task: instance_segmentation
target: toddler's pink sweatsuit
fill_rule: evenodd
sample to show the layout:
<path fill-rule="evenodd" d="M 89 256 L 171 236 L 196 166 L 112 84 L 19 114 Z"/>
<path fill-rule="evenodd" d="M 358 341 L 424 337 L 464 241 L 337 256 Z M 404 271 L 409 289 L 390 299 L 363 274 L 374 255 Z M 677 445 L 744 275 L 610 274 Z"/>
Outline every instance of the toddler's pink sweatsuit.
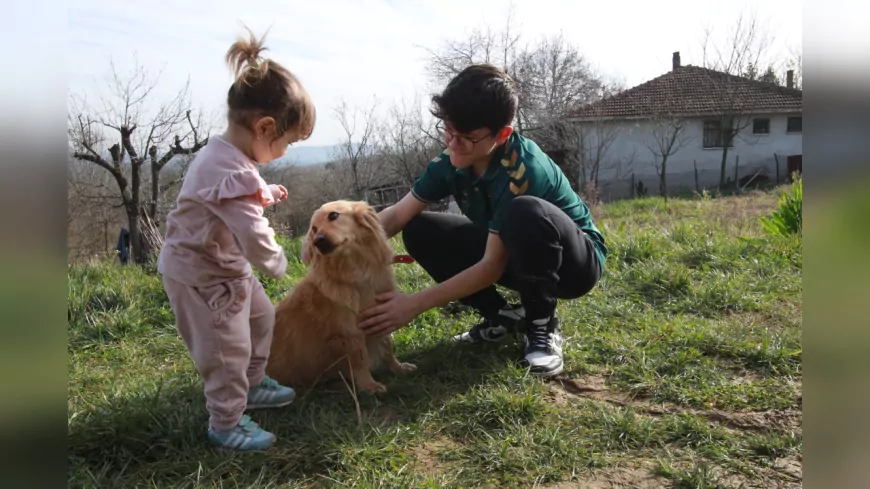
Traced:
<path fill-rule="evenodd" d="M 287 264 L 284 250 L 276 242 L 273 231 L 262 212 L 281 198 L 279 186 L 267 184 L 258 173 L 257 164 L 220 136 L 212 136 L 190 165 L 177 200 L 177 207 L 167 215 L 165 242 L 160 254 L 158 266 L 180 333 L 203 380 L 210 425 L 217 430 L 230 429 L 238 423 L 246 407 L 249 387 L 259 384 L 263 378 L 269 352 L 275 318 L 274 308 L 260 283 L 252 274 L 252 266 L 275 278 L 283 277 Z"/>

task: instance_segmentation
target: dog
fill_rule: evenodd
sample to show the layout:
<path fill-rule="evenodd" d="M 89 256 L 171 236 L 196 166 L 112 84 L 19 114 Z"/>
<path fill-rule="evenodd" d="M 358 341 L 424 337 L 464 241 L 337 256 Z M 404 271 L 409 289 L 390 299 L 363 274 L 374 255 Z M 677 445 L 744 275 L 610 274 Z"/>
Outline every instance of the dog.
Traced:
<path fill-rule="evenodd" d="M 416 365 L 399 361 L 394 355 L 391 334 L 368 338 L 358 326 L 360 312 L 376 304 L 375 295 L 397 289 L 392 268 L 394 254 L 377 214 L 367 202 L 340 200 L 325 204 L 313 214 L 308 232 L 303 240 L 304 253 L 310 258 L 308 273 L 275 308 L 276 316 L 267 374 L 280 383 L 308 391 L 318 382 L 335 379 L 340 371 L 349 384 L 351 376 L 357 390 L 376 394 L 385 393 L 388 389 L 371 375 L 385 367 L 395 374 L 414 372 Z"/>

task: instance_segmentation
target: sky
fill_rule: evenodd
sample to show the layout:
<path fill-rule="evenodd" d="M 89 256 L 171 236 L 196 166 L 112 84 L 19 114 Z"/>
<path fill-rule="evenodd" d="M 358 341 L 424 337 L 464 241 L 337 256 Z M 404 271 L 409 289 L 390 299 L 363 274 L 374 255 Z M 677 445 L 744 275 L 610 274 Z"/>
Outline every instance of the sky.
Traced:
<path fill-rule="evenodd" d="M 141 1 L 77 0 L 69 4 L 67 70 L 70 91 L 96 101 L 105 90 L 111 59 L 123 73 L 138 60 L 151 75 L 160 74 L 159 84 L 151 96 L 155 105 L 172 97 L 189 77 L 194 105 L 213 114 L 222 109 L 232 75 L 224 60 L 225 52 L 238 35 L 243 34 L 242 22 L 259 35 L 269 29 L 264 56 L 277 60 L 296 74 L 311 94 L 318 109 L 318 123 L 310 139 L 298 145 L 334 145 L 344 134 L 331 111 L 342 98 L 351 106 L 365 107 L 376 97 L 384 108 L 419 93 L 425 97 L 433 89 L 425 73 L 425 47 L 437 49 L 444 41 L 463 38 L 473 27 L 487 23 L 497 28 L 503 27 L 510 0 L 323 0 L 319 1 L 261 0 L 254 2 L 157 0 Z M 793 1 L 773 0 L 688 1 L 684 0 L 591 2 L 579 0 L 513 0 L 515 21 L 509 27 L 531 43 L 543 36 L 561 33 L 601 72 L 633 86 L 669 71 L 673 51 L 681 51 L 682 64 L 700 64 L 700 41 L 705 24 L 713 27 L 715 34 L 724 35 L 735 18 L 751 5 L 767 22 L 776 42 L 773 48 L 784 53 L 787 46 L 802 47 L 802 3 Z"/>

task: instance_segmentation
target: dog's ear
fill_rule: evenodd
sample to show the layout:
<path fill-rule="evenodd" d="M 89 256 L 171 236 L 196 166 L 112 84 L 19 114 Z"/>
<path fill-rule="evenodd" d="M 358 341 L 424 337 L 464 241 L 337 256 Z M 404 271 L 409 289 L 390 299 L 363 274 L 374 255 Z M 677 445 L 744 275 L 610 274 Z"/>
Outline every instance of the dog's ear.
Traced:
<path fill-rule="evenodd" d="M 304 265 L 308 266 L 311 262 L 315 255 L 312 243 L 313 241 L 311 238 L 310 233 L 306 233 L 301 242 L 301 247 L 300 260 Z"/>
<path fill-rule="evenodd" d="M 384 232 L 379 217 L 374 209 L 366 203 L 362 202 L 354 205 L 353 213 L 358 224 L 363 227 L 376 234 L 383 234 Z"/>
<path fill-rule="evenodd" d="M 309 226 L 308 232 L 306 232 L 301 241 L 301 249 L 300 258 L 304 265 L 310 265 L 311 261 L 316 257 L 316 254 L 313 245 L 313 232 L 311 226 Z M 313 223 L 313 217 L 312 220 Z"/>

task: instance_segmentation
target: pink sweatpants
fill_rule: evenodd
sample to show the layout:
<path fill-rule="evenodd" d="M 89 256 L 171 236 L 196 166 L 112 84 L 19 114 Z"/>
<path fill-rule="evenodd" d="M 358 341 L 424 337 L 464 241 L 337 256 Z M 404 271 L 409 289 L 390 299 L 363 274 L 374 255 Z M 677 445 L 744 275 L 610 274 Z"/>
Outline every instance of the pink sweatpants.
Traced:
<path fill-rule="evenodd" d="M 209 423 L 216 430 L 230 429 L 238 423 L 246 407 L 249 387 L 259 384 L 263 379 L 271 343 L 275 318 L 274 307 L 256 276 L 234 280 L 208 287 L 194 287 L 182 284 L 164 276 L 163 281 L 175 317 L 178 330 L 191 355 L 196 368 L 203 379 Z"/>

